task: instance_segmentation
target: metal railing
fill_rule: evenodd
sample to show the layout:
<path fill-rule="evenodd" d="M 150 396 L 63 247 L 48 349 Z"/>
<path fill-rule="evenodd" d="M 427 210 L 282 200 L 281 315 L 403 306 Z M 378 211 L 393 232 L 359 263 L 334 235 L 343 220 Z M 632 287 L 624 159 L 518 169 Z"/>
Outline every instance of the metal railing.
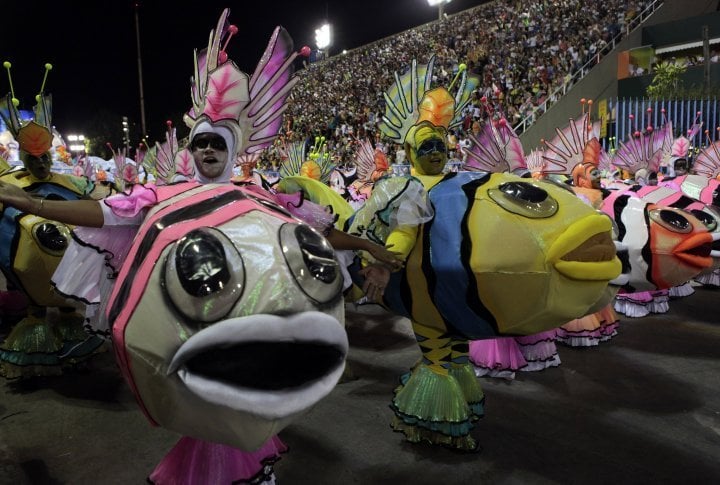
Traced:
<path fill-rule="evenodd" d="M 717 141 L 720 136 L 716 127 L 718 117 L 720 113 L 720 101 L 716 98 L 692 99 L 688 100 L 672 99 L 655 100 L 646 98 L 609 99 L 607 112 L 614 113 L 615 117 L 608 120 L 609 124 L 608 137 L 600 141 L 607 151 L 617 148 L 619 141 L 625 141 L 634 136 L 639 132 L 647 132 L 648 128 L 655 129 L 659 128 L 667 122 L 672 123 L 674 137 L 682 135 L 688 137 L 688 131 L 701 122 L 703 128 L 688 141 L 694 146 L 702 146 L 708 143 L 708 138 L 712 142 Z"/>

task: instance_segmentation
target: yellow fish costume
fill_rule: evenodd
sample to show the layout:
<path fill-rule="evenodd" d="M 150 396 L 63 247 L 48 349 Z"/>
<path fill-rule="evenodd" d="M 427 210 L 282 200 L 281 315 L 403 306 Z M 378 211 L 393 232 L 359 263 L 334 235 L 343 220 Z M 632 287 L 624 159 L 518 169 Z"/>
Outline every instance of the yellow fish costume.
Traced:
<path fill-rule="evenodd" d="M 448 127 L 454 127 L 477 82 L 462 72 L 458 93 L 454 99 L 445 88 L 429 89 L 433 59 L 425 66 L 414 62 L 408 73 L 396 77 L 396 83 L 385 95 L 386 113 L 380 126 L 386 136 L 403 143 L 415 175 L 378 180 L 371 197 L 350 221 L 349 233 L 383 241 L 407 257 L 405 270 L 392 274 L 383 301 L 392 310 L 410 318 L 423 358 L 401 381 L 390 406 L 396 414 L 392 426 L 412 442 L 424 441 L 472 452 L 479 446 L 470 434 L 474 422 L 483 415 L 484 396 L 468 358 L 468 339 L 492 338 L 503 335 L 528 335 L 552 328 L 609 302 L 614 294 L 607 284 L 621 272 L 611 235 L 611 222 L 562 188 L 509 174 L 476 172 L 442 173 L 447 159 L 445 140 Z M 426 208 L 416 195 L 419 225 L 405 224 L 396 216 L 404 201 L 403 192 L 418 193 L 418 186 L 425 189 Z M 421 217 L 429 209 L 431 217 Z"/>

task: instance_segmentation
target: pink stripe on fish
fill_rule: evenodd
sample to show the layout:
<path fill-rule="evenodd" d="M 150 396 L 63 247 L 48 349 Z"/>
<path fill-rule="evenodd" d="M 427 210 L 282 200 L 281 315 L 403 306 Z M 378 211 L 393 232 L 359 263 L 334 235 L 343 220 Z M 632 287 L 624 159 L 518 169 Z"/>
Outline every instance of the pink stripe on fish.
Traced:
<path fill-rule="evenodd" d="M 125 330 L 145 290 L 156 263 L 165 248 L 181 238 L 190 231 L 199 227 L 217 227 L 251 210 L 258 210 L 288 222 L 296 222 L 293 218 L 284 216 L 263 206 L 251 198 L 233 201 L 206 215 L 195 219 L 184 220 L 163 229 L 158 235 L 134 276 L 132 286 L 126 300 L 112 326 L 115 354 L 121 371 L 136 397 L 141 408 L 151 422 L 156 424 L 142 403 L 130 371 L 130 363 L 125 344 Z M 132 263 L 138 255 L 140 244 L 154 224 L 165 216 L 178 210 L 229 192 L 238 191 L 244 193 L 248 191 L 231 185 L 216 186 L 175 201 L 149 216 L 142 226 L 117 280 L 107 308 L 111 310 L 122 284 L 128 276 Z"/>

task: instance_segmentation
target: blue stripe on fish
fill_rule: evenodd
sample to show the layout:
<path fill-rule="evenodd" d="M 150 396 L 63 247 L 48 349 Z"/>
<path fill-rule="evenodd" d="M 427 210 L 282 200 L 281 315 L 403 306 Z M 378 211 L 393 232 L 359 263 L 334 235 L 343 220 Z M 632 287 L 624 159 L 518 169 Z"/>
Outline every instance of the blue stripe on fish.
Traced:
<path fill-rule="evenodd" d="M 4 207 L 0 221 L 0 267 L 2 268 L 6 278 L 10 279 L 15 286 L 19 285 L 19 281 L 14 276 L 12 268 L 14 257 L 17 251 L 17 247 L 19 236 L 18 226 L 20 217 L 21 218 L 25 215 L 13 207 Z"/>
<path fill-rule="evenodd" d="M 427 233 L 429 253 L 434 278 L 428 277 L 429 291 L 450 332 L 469 338 L 489 337 L 497 335 L 496 322 L 477 296 L 477 287 L 474 274 L 469 266 L 469 258 L 472 250 L 467 229 L 467 218 L 474 202 L 474 195 L 478 187 L 490 179 L 487 173 L 463 172 L 454 177 L 446 179 L 432 188 L 428 194 L 435 210 L 435 216 Z M 475 300 L 472 305 L 467 303 L 469 298 Z"/>

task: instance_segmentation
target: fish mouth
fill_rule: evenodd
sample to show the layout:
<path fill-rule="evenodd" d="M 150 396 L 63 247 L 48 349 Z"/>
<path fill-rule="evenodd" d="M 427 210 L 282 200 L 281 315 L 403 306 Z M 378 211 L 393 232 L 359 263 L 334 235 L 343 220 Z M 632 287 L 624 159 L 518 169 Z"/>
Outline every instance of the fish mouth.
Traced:
<path fill-rule="evenodd" d="M 698 233 L 682 241 L 673 249 L 672 254 L 681 261 L 689 266 L 703 269 L 712 266 L 713 253 L 720 255 L 720 252 L 713 249 L 720 236 L 720 234 L 712 233 Z"/>
<path fill-rule="evenodd" d="M 553 242 L 548 251 L 546 260 L 561 274 L 572 279 L 582 281 L 610 281 L 616 279 L 622 272 L 622 264 L 616 254 L 616 247 L 612 237 L 612 223 L 608 217 L 597 214 L 592 214 L 572 224 Z"/>
<path fill-rule="evenodd" d="M 167 371 L 168 375 L 175 374 L 193 394 L 205 401 L 272 419 L 282 418 L 303 412 L 327 395 L 334 387 L 342 374 L 348 351 L 347 335 L 341 323 L 332 316 L 316 311 L 310 311 L 288 316 L 262 314 L 233 318 L 214 324 L 196 333 L 180 346 L 173 357 Z"/>

